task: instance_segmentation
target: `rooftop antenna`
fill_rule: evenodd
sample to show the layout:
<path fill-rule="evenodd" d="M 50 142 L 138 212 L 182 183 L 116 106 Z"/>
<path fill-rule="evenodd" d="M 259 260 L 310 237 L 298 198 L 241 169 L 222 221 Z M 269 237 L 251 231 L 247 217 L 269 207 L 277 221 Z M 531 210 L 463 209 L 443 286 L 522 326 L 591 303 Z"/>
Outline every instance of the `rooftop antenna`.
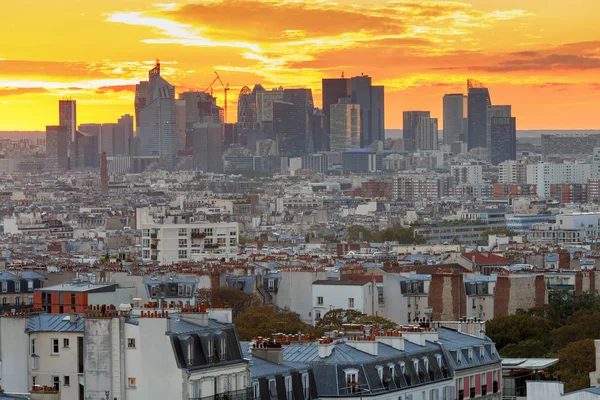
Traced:
<path fill-rule="evenodd" d="M 344 75 L 344 71 L 342 71 L 341 75 L 341 79 L 342 78 L 346 77 Z"/>

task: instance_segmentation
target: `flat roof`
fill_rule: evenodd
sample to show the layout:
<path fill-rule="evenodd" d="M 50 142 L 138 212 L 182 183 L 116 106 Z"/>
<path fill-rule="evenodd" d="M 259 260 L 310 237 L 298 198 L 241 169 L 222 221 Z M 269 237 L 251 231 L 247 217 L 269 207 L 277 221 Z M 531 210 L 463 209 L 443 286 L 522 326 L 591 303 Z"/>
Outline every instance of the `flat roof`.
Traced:
<path fill-rule="evenodd" d="M 502 369 L 511 370 L 525 369 L 534 370 L 540 370 L 545 369 L 551 366 L 556 364 L 559 360 L 556 358 L 502 358 Z"/>
<path fill-rule="evenodd" d="M 115 292 L 118 285 L 116 284 L 108 284 L 85 282 L 70 282 L 57 285 L 44 287 L 45 288 L 36 289 L 36 291 L 41 292 L 77 292 L 86 293 L 109 292 Z"/>
<path fill-rule="evenodd" d="M 359 286 L 363 286 L 371 282 L 371 280 L 362 281 L 358 280 L 320 280 L 313 282 L 313 285 L 338 285 Z"/>

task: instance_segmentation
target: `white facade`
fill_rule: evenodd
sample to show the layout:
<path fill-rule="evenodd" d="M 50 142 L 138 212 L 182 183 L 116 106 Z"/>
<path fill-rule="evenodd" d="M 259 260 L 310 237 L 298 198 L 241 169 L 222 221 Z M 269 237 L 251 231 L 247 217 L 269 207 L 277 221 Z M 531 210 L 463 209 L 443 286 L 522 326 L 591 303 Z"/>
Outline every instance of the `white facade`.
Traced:
<path fill-rule="evenodd" d="M 591 391 L 585 389 L 568 393 L 564 393 L 564 386 L 563 382 L 557 381 L 526 381 L 527 389 L 527 395 L 526 400 L 598 400 L 600 396 L 597 392 Z"/>
<path fill-rule="evenodd" d="M 206 397 L 222 393 L 248 388 L 250 379 L 248 365 L 244 363 L 225 365 L 217 365 L 213 368 L 206 368 L 186 373 L 178 367 L 170 337 L 165 333 L 170 331 L 170 318 L 156 318 L 137 318 L 137 324 L 125 323 L 123 319 L 115 318 L 88 318 L 85 322 L 85 345 L 86 349 L 85 364 L 85 398 L 91 400 L 104 400 L 108 390 L 109 398 L 120 400 L 144 400 L 154 398 L 184 399 Z"/>
<path fill-rule="evenodd" d="M 499 183 L 504 184 L 523 184 L 527 182 L 527 164 L 520 161 L 508 160 L 503 162 L 498 165 L 499 171 Z"/>
<path fill-rule="evenodd" d="M 425 313 L 428 308 L 429 287 L 431 282 L 431 276 L 417 275 L 409 273 L 386 273 L 383 278 L 383 290 L 385 306 L 385 317 L 395 322 L 400 325 L 405 325 L 414 324 L 414 319 L 421 319 L 426 317 Z"/>
<path fill-rule="evenodd" d="M 478 164 L 466 163 L 456 165 L 451 165 L 451 175 L 455 185 L 467 184 L 472 185 L 476 185 L 483 184 L 483 169 L 482 165 Z"/>
<path fill-rule="evenodd" d="M 580 163 L 566 163 L 558 164 L 543 162 L 540 163 L 531 165 L 527 165 L 527 184 L 533 184 L 537 185 L 537 196 L 540 198 L 547 198 L 550 194 L 550 184 L 586 184 L 591 177 L 592 165 Z"/>
<path fill-rule="evenodd" d="M 279 284 L 276 295 L 273 296 L 273 302 L 279 308 L 292 310 L 299 315 L 300 319 L 306 323 L 312 323 L 313 302 L 311 297 L 306 295 L 312 291 L 312 286 L 313 282 L 328 278 L 325 271 L 302 269 L 297 269 L 283 269 L 279 270 Z"/>
<path fill-rule="evenodd" d="M 6 394 L 28 394 L 31 388 L 28 378 L 28 345 L 28 336 L 24 333 L 28 325 L 26 318 L 18 317 L 0 317 L 0 383 Z"/>
<path fill-rule="evenodd" d="M 142 256 L 145 261 L 157 261 L 164 265 L 180 262 L 195 261 L 206 259 L 223 259 L 230 260 L 238 254 L 239 228 L 237 223 L 181 223 L 177 224 L 171 223 L 142 223 Z"/>
<path fill-rule="evenodd" d="M 29 335 L 29 380 L 30 386 L 54 386 L 58 388 L 63 399 L 79 399 L 80 378 L 83 374 L 83 365 L 79 366 L 79 352 L 83 350 L 83 346 L 79 347 L 79 341 L 83 342 L 83 332 L 34 332 Z M 69 318 L 68 314 L 63 318 Z"/>
<path fill-rule="evenodd" d="M 312 284 L 312 299 L 313 303 L 312 322 L 315 323 L 329 311 L 335 309 L 350 309 L 358 311 L 367 315 L 377 315 L 379 311 L 378 298 L 378 292 L 375 283 L 371 281 L 318 281 Z"/>

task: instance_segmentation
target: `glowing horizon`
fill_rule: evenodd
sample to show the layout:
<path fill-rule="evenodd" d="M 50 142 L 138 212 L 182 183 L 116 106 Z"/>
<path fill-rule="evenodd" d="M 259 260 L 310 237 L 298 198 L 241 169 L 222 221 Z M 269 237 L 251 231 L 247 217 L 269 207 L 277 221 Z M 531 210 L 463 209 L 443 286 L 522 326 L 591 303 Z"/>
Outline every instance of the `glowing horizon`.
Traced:
<path fill-rule="evenodd" d="M 442 122 L 442 98 L 445 93 L 465 93 L 467 78 L 477 79 L 489 88 L 493 104 L 511 104 L 519 129 L 600 129 L 595 113 L 600 105 L 600 34 L 594 17 L 600 14 L 600 1 L 579 0 L 577 8 L 561 2 L 507 0 L 500 3 L 487 0 L 452 1 L 370 0 L 327 2 L 320 0 L 193 0 L 147 5 L 137 0 L 107 0 L 99 2 L 29 0 L 11 3 L 0 19 L 0 130 L 41 130 L 58 122 L 58 100 L 66 96 L 78 101 L 78 124 L 113 122 L 122 114 L 133 114 L 135 83 L 146 78 L 157 57 L 162 61 L 162 75 L 180 91 L 205 89 L 213 79 L 215 69 L 231 89 L 228 96 L 228 122 L 235 122 L 237 94 L 242 87 L 260 83 L 265 87 L 311 87 L 316 104 L 320 106 L 322 78 L 368 74 L 376 85 L 386 85 L 386 129 L 402 128 L 402 110 L 427 109 Z M 223 106 L 223 90 L 217 85 L 213 88 L 219 104 Z"/>

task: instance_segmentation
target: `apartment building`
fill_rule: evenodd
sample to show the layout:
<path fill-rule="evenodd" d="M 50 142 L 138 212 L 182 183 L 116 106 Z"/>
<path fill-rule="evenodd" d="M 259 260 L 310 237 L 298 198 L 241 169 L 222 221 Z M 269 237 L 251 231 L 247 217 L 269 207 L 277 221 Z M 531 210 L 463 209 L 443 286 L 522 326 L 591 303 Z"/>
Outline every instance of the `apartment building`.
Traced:
<path fill-rule="evenodd" d="M 142 257 L 145 262 L 157 261 L 162 265 L 191 261 L 198 261 L 208 259 L 215 259 L 228 261 L 232 259 L 238 254 L 239 228 L 237 223 L 210 223 L 206 222 L 190 223 L 165 223 L 142 223 Z"/>
<path fill-rule="evenodd" d="M 378 315 L 379 307 L 378 296 L 378 291 L 374 281 L 362 280 L 320 280 L 312 283 L 312 323 L 314 324 L 328 312 L 334 309 L 344 309 L 355 310 L 368 315 Z"/>
<path fill-rule="evenodd" d="M 243 343 L 244 354 L 252 359 L 252 390 L 254 399 L 303 399 L 368 397 L 374 399 L 389 399 L 394 398 L 427 400 L 470 399 L 487 398 L 496 400 L 502 397 L 500 381 L 500 359 L 492 342 L 484 337 L 472 336 L 450 329 L 413 326 L 401 328 L 397 331 L 379 332 L 358 326 L 343 326 L 344 336 L 321 340 L 317 343 L 277 334 L 272 340 Z"/>
<path fill-rule="evenodd" d="M 23 271 L 19 276 L 4 270 L 0 270 L 0 296 L 1 300 L 0 307 L 0 311 L 4 312 L 11 311 L 20 311 L 34 306 L 34 290 L 42 288 L 47 280 L 45 276 L 34 271 Z"/>
<path fill-rule="evenodd" d="M 537 185 L 537 196 L 543 199 L 551 196 L 551 184 L 586 184 L 591 176 L 591 164 L 577 163 L 561 163 L 557 164 L 553 163 L 541 162 L 537 164 L 527 165 L 527 184 L 532 184 Z"/>
<path fill-rule="evenodd" d="M 386 273 L 383 277 L 383 292 L 385 303 L 391 305 L 385 309 L 385 317 L 401 325 L 408 325 L 425 318 L 429 318 L 428 312 L 429 308 L 429 290 L 431 279 L 431 275 L 410 273 Z"/>

